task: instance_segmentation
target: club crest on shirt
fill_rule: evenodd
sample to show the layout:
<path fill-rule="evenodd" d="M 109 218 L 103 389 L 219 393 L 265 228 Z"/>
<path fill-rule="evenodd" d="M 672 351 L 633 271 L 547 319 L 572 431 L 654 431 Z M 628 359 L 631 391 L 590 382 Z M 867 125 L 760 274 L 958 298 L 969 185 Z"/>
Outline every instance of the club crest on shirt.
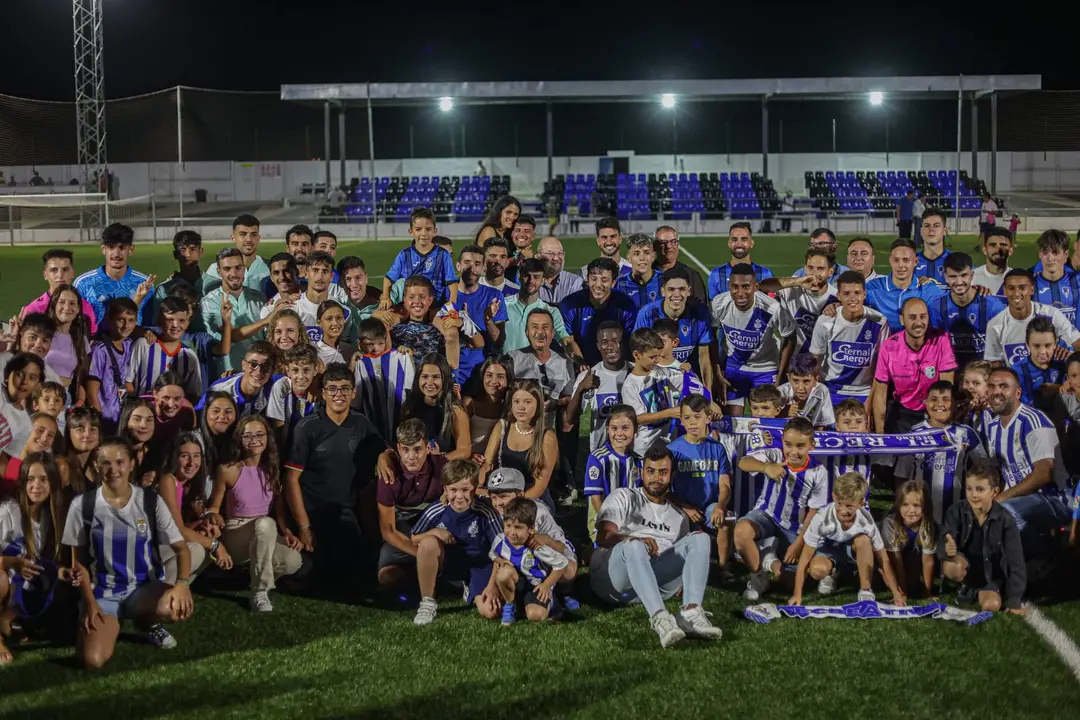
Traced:
<path fill-rule="evenodd" d="M 864 340 L 868 342 L 872 340 L 873 334 L 871 329 L 867 328 L 864 334 Z"/>
<path fill-rule="evenodd" d="M 469 526 L 467 530 L 468 535 L 474 538 L 478 536 L 479 532 L 479 528 L 478 521 L 474 520 Z"/>
<path fill-rule="evenodd" d="M 936 373 L 936 366 L 928 366 L 922 370 L 927 378 L 931 379 L 935 377 Z"/>
<path fill-rule="evenodd" d="M 636 487 L 641 485 L 641 471 L 637 466 L 632 466 L 628 474 L 629 487 Z"/>
<path fill-rule="evenodd" d="M 148 534 L 148 523 L 146 518 L 141 518 L 141 517 L 136 520 L 136 530 L 140 535 L 144 535 Z"/>

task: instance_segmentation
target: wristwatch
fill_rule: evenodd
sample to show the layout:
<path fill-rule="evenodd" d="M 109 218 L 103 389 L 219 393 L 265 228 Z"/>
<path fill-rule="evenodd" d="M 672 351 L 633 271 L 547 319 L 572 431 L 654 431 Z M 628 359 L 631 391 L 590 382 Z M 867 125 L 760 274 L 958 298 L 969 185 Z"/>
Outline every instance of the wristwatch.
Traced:
<path fill-rule="evenodd" d="M 209 551 L 212 554 L 216 552 L 220 545 L 220 539 L 215 538 L 212 542 Z"/>

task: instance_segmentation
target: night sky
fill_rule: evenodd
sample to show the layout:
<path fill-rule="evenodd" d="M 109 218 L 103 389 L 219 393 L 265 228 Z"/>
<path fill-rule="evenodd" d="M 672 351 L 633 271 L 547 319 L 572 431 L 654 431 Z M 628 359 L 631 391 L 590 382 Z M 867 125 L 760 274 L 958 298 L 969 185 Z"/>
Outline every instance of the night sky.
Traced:
<path fill-rule="evenodd" d="M 218 89 L 273 90 L 287 82 L 439 81 L 790 77 L 804 76 L 1041 73 L 1046 89 L 1080 89 L 1072 28 L 1034 9 L 1014 8 L 1002 11 L 990 4 L 896 3 L 723 3 L 722 9 L 694 9 L 721 3 L 588 4 L 552 2 L 482 3 L 451 3 L 310 0 L 302 3 L 265 0 L 105 0 L 107 96 L 116 98 L 181 84 Z M 70 0 L 1 0 L 0 41 L 6 60 L 0 79 L 0 93 L 47 100 L 70 100 L 73 94 Z"/>

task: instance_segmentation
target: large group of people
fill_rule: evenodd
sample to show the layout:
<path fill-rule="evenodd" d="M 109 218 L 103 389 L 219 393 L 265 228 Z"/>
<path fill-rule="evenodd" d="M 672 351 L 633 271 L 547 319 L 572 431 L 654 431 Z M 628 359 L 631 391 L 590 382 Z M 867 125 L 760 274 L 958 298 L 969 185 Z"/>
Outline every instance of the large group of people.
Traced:
<path fill-rule="evenodd" d="M 207 263 L 199 234 L 181 230 L 173 240 L 177 270 L 162 282 L 133 268 L 134 232 L 114 223 L 100 237 L 104 264 L 75 278 L 71 250 L 50 248 L 43 256 L 45 291 L 11 320 L 0 357 L 0 665 L 12 661 L 13 638 L 69 623 L 81 663 L 98 668 L 111 658 L 123 620 L 130 620 L 159 648 L 177 644 L 166 626 L 193 616 L 192 582 L 215 583 L 222 573 L 248 572 L 252 612 L 272 612 L 275 589 L 341 592 L 417 590 L 416 626 L 435 622 L 440 594 L 456 585 L 481 616 L 504 624 L 554 619 L 578 609 L 574 580 L 585 562 L 593 595 L 610 605 L 642 604 L 664 648 L 683 639 L 721 637 L 703 604 L 713 562 L 723 587 L 745 573 L 745 599 L 754 601 L 787 577 L 791 604 L 802 604 L 808 583 L 822 596 L 851 581 L 862 601 L 887 591 L 895 604 L 938 594 L 938 571 L 983 610 L 1021 612 L 1028 577 L 1055 558 L 1059 531 L 1069 522 L 1068 487 L 1077 459 L 1061 450 L 1080 415 L 1080 278 L 1066 233 L 1047 230 L 1038 240 L 1040 265 L 1011 269 L 1012 235 L 996 226 L 983 233 L 984 266 L 946 247 L 947 217 L 932 208 L 921 215 L 922 252 L 904 238 L 887 245 L 861 236 L 848 241 L 844 258 L 830 229 L 814 230 L 800 271 L 784 277 L 752 259 L 755 242 L 749 223 L 733 223 L 726 242 L 731 258 L 703 277 L 680 260 L 680 234 L 669 225 L 624 237 L 615 217 L 595 223 L 597 256 L 577 273 L 566 269 L 564 245 L 554 236 L 536 239 L 535 222 L 512 196 L 499 199 L 473 241 L 455 248 L 426 208 L 411 213 L 411 242 L 388 268 L 369 268 L 359 256 L 339 256 L 335 235 L 298 225 L 286 232 L 285 251 L 262 258 L 259 219 L 243 214 L 232 223 L 232 242 Z M 915 455 L 817 455 L 819 432 L 901 435 L 941 429 L 950 442 Z M 780 418 L 777 443 L 760 444 L 760 433 L 739 433 L 731 417 Z M 866 505 L 871 482 L 895 492 L 895 507 L 878 523 Z M 568 511 L 580 498 L 588 510 L 586 527 L 567 526 Z M 874 271 L 877 252 L 888 252 L 889 274 Z M 369 284 L 368 271 L 383 272 L 381 287 Z"/>

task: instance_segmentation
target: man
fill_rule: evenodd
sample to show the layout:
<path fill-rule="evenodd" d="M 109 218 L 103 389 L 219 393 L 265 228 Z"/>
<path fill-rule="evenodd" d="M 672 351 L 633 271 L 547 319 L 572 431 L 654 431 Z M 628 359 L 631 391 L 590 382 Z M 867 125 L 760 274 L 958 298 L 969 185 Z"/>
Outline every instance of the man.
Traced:
<path fill-rule="evenodd" d="M 658 300 L 660 296 L 660 274 L 654 269 L 655 254 L 652 238 L 643 233 L 633 233 L 627 239 L 628 259 L 631 265 L 631 273 L 619 277 L 616 282 L 615 290 L 628 296 L 638 309 Z"/>
<path fill-rule="evenodd" d="M 679 261 L 681 249 L 681 243 L 679 235 L 675 228 L 665 225 L 657 228 L 654 234 L 654 249 L 657 257 L 656 268 L 662 273 L 674 267 L 685 268 L 689 275 L 691 296 L 695 301 L 707 304 L 709 299 L 707 293 L 705 284 L 699 272 Z"/>
<path fill-rule="evenodd" d="M 48 285 L 48 290 L 24 307 L 20 314 L 20 318 L 32 313 L 46 313 L 53 292 L 61 285 L 72 285 L 74 277 L 73 255 L 71 251 L 63 249 L 49 249 L 42 256 L 44 266 L 43 276 Z M 82 312 L 89 324 L 91 335 L 96 334 L 97 323 L 93 307 L 84 296 L 82 302 Z"/>
<path fill-rule="evenodd" d="M 913 234 L 917 245 L 922 237 L 922 220 L 923 214 L 927 211 L 927 207 L 916 191 L 912 208 L 912 212 L 914 220 Z"/>
<path fill-rule="evenodd" d="M 230 394 L 236 403 L 238 417 L 253 415 L 265 415 L 272 394 L 276 353 L 274 347 L 266 341 L 259 340 L 251 343 L 245 354 L 240 368 L 242 372 L 217 380 L 210 385 L 210 392 L 225 392 Z M 202 410 L 206 401 L 206 396 L 197 404 L 196 410 Z"/>
<path fill-rule="evenodd" d="M 336 259 L 338 240 L 335 234 L 329 231 L 323 230 L 314 233 L 312 237 L 313 247 L 314 251 L 324 252 L 329 254 Z"/>
<path fill-rule="evenodd" d="M 932 208 L 923 213 L 921 219 L 921 233 L 923 248 L 921 252 L 917 253 L 917 261 L 915 269 L 915 278 L 921 278 L 925 277 L 938 283 L 943 283 L 945 272 L 944 265 L 951 252 L 944 247 L 944 240 L 948 233 L 945 216 L 941 210 Z"/>
<path fill-rule="evenodd" d="M 529 345 L 525 348 L 510 352 L 509 357 L 513 360 L 514 379 L 535 379 L 543 388 L 548 401 L 546 407 L 549 427 L 555 428 L 556 411 L 567 404 L 576 374 L 574 367 L 566 357 L 552 352 L 551 346 L 554 336 L 554 320 L 551 312 L 543 308 L 537 308 L 530 311 L 526 319 L 526 329 Z"/>
<path fill-rule="evenodd" d="M 313 232 L 309 226 L 301 224 L 290 227 L 286 232 L 285 237 L 285 242 L 286 252 L 290 253 L 299 263 L 308 258 L 312 251 L 313 239 Z"/>
<path fill-rule="evenodd" d="M 136 301 L 139 308 L 139 322 L 142 323 L 143 311 L 149 301 L 155 278 L 135 271 L 129 265 L 129 258 L 134 252 L 134 231 L 128 226 L 118 223 L 113 223 L 102 231 L 101 250 L 106 262 L 94 270 L 84 273 L 74 280 L 73 286 L 92 307 L 96 323 L 104 321 L 108 300 L 119 297 L 129 297 Z"/>
<path fill-rule="evenodd" d="M 680 264 L 665 270 L 660 280 L 661 299 L 645 306 L 637 314 L 633 330 L 645 327 L 653 327 L 657 320 L 666 318 L 675 321 L 679 327 L 678 343 L 673 352 L 674 358 L 680 363 L 689 363 L 693 372 L 697 374 L 707 389 L 713 386 L 714 370 L 710 354 L 710 347 L 713 341 L 708 305 L 691 301 L 691 281 L 686 267 Z"/>
<path fill-rule="evenodd" d="M 900 308 L 909 299 L 914 297 L 922 299 L 929 305 L 946 292 L 935 283 L 928 281 L 922 284 L 913 275 L 917 259 L 916 251 L 910 240 L 898 239 L 892 245 L 889 258 L 889 262 L 892 272 L 888 275 L 871 280 L 866 284 L 867 304 L 885 316 L 889 324 L 890 332 L 898 332 L 903 329 L 900 317 Z"/>
<path fill-rule="evenodd" d="M 708 578 L 711 543 L 707 534 L 691 531 L 688 518 L 669 498 L 674 460 L 669 448 L 656 445 L 647 451 L 644 461 L 642 488 L 617 488 L 605 499 L 597 516 L 597 549 L 592 556 L 589 575 L 592 587 L 599 596 L 617 605 L 640 601 L 646 610 L 663 647 L 668 647 L 688 636 L 719 640 L 722 631 L 711 624 L 701 606 Z M 681 588 L 683 603 L 679 614 L 673 617 L 665 608 L 664 601 L 675 596 Z"/>
<path fill-rule="evenodd" d="M 882 276 L 875 270 L 875 249 L 871 240 L 865 237 L 856 237 L 848 242 L 846 254 L 850 269 L 860 272 L 867 282 Z"/>
<path fill-rule="evenodd" d="M 896 217 L 898 229 L 898 237 L 902 239 L 912 240 L 912 231 L 914 211 L 914 189 L 909 189 L 902 198 L 898 201 L 896 209 Z"/>
<path fill-rule="evenodd" d="M 543 263 L 537 258 L 528 258 L 523 261 L 519 270 L 521 287 L 518 293 L 505 298 L 507 318 L 502 349 L 505 353 L 529 346 L 526 333 L 526 318 L 531 311 L 538 308 L 547 309 L 552 314 L 555 339 L 563 344 L 574 357 L 581 357 L 581 350 L 571 350 L 577 345 L 567 331 L 561 314 L 558 309 L 539 299 L 539 289 L 543 282 Z"/>
<path fill-rule="evenodd" d="M 627 337 L 633 330 L 637 309 L 631 299 L 623 293 L 613 290 L 618 268 L 614 261 L 606 257 L 601 257 L 590 262 L 586 268 L 587 274 L 586 288 L 570 295 L 560 303 L 559 309 L 567 330 L 573 337 L 578 348 L 582 350 L 585 363 L 591 366 L 601 361 L 597 342 L 597 327 L 605 320 L 617 320 L 625 327 Z"/>
<path fill-rule="evenodd" d="M 1076 350 L 1080 350 L 1080 332 L 1067 320 L 1062 312 L 1055 307 L 1033 302 L 1034 278 L 1030 271 L 1023 269 L 1012 269 L 1005 277 L 1003 289 L 1008 302 L 1007 310 L 993 317 L 987 326 L 984 359 L 998 365 L 1004 364 L 1011 367 L 1017 365 L 1030 355 L 1026 342 L 1026 331 L 1028 323 L 1036 316 L 1046 317 L 1051 321 L 1060 341 Z M 1065 354 L 1064 347 L 1058 352 Z"/>
<path fill-rule="evenodd" d="M 349 321 L 346 294 L 340 286 L 332 284 L 332 277 L 334 270 L 334 260 L 328 253 L 314 252 L 306 257 L 308 264 L 307 286 L 293 304 L 293 308 L 299 315 L 307 330 L 309 338 L 314 342 L 322 339 L 322 332 L 317 321 L 318 308 L 325 301 L 334 300 L 342 306 L 346 314 L 346 325 Z"/>
<path fill-rule="evenodd" d="M 298 296 L 306 284 L 306 278 L 302 281 L 300 277 L 296 259 L 290 254 L 286 252 L 281 252 L 273 254 L 269 261 L 270 274 L 263 282 L 263 293 L 274 304 L 278 295 L 283 294 Z"/>
<path fill-rule="evenodd" d="M 244 286 L 255 291 L 262 292 L 263 281 L 269 276 L 269 267 L 257 253 L 261 239 L 260 232 L 260 222 L 254 215 L 244 214 L 239 216 L 233 221 L 231 239 L 235 248 L 239 250 L 245 267 Z M 216 265 L 211 265 L 206 272 L 208 277 L 220 282 L 219 269 Z"/>
<path fill-rule="evenodd" d="M 478 284 L 483 272 L 484 258 L 482 249 L 476 245 L 467 245 L 459 253 L 457 267 L 460 282 L 455 309 L 466 314 L 476 325 L 484 339 L 484 348 L 463 345 L 456 374 L 458 384 L 464 387 L 476 367 L 484 361 L 485 350 L 493 355 L 502 342 L 504 329 L 507 318 L 503 294 L 496 289 Z"/>
<path fill-rule="evenodd" d="M 823 247 L 810 247 L 806 252 L 802 275 L 788 278 L 771 278 L 760 285 L 763 292 L 774 292 L 782 307 L 795 322 L 796 330 L 795 353 L 808 352 L 815 325 L 826 305 L 836 301 L 837 288 L 828 282 L 835 265 L 830 263 L 832 257 Z"/>
<path fill-rule="evenodd" d="M 561 241 L 553 236 L 547 236 L 539 242 L 537 257 L 544 263 L 544 281 L 540 289 L 540 299 L 555 306 L 569 295 L 582 289 L 584 285 L 581 275 L 568 272 L 564 269 L 565 261 L 565 252 Z"/>
<path fill-rule="evenodd" d="M 754 246 L 751 227 L 748 222 L 736 222 L 730 227 L 727 244 L 731 255 L 731 261 L 712 270 L 708 280 L 708 296 L 712 301 L 719 295 L 728 291 L 728 284 L 734 267 L 741 264 L 746 264 L 752 269 L 756 284 L 774 276 L 773 272 L 768 268 L 752 262 L 750 254 Z"/>
<path fill-rule="evenodd" d="M 216 377 L 226 371 L 239 370 L 248 348 L 254 340 L 253 336 L 259 333 L 271 316 L 261 319 L 261 312 L 266 301 L 265 295 L 246 284 L 246 265 L 242 250 L 234 247 L 224 249 L 219 252 L 214 266 L 222 283 L 204 296 L 201 305 L 201 314 L 208 333 L 219 343 L 222 339 L 221 332 L 223 325 L 220 309 L 222 305 L 222 294 L 227 293 L 231 296 L 233 333 L 230 354 L 217 359 L 211 371 L 211 377 Z M 243 336 L 238 330 L 247 326 L 254 326 L 250 335 Z"/>
<path fill-rule="evenodd" d="M 829 257 L 834 259 L 827 279 L 830 284 L 843 272 L 850 268 L 835 261 L 838 245 L 835 235 L 830 229 L 822 227 L 812 231 L 810 237 L 810 247 L 824 250 Z M 792 273 L 792 277 L 803 277 L 807 272 L 804 267 L 800 267 Z"/>
<path fill-rule="evenodd" d="M 983 240 L 983 254 L 987 264 L 974 269 L 973 281 L 974 285 L 987 288 L 991 294 L 1000 294 L 1005 275 L 1012 269 L 1008 264 L 1010 258 L 1013 252 L 1013 237 L 1007 229 L 996 227 L 987 232 Z M 1039 272 L 1042 268 L 1037 268 L 1034 272 Z"/>
<path fill-rule="evenodd" d="M 930 386 L 940 380 L 953 381 L 957 363 L 947 334 L 929 327 L 929 312 L 925 301 L 916 297 L 906 299 L 901 309 L 902 331 L 884 341 L 877 360 L 872 393 L 872 414 L 876 433 L 907 433 L 915 425 L 924 420 L 925 402 Z M 891 385 L 894 393 L 891 399 L 886 396 Z"/>
<path fill-rule="evenodd" d="M 986 333 L 990 320 L 1005 309 L 1007 303 L 1003 297 L 991 295 L 980 295 L 973 284 L 972 258 L 965 253 L 950 253 L 944 263 L 944 278 L 950 292 L 938 298 L 930 304 L 931 326 L 949 334 L 959 368 L 963 368 L 970 361 L 982 358 L 986 344 Z"/>
<path fill-rule="evenodd" d="M 149 318 L 156 318 L 158 309 L 165 298 L 172 294 L 172 289 L 178 285 L 185 285 L 191 288 L 200 298 L 206 294 L 206 285 L 213 280 L 201 270 L 200 263 L 204 253 L 201 236 L 196 231 L 183 230 L 176 233 L 173 240 L 173 256 L 178 264 L 178 270 L 158 286 L 152 297 Z M 195 308 L 190 327 L 190 332 L 200 332 L 206 330 L 199 308 Z"/>
<path fill-rule="evenodd" d="M 515 219 L 511 230 L 508 261 L 505 267 L 505 275 L 508 281 L 519 282 L 518 274 L 520 261 L 536 257 L 532 246 L 535 239 L 535 221 L 530 215 L 520 215 Z"/>
<path fill-rule="evenodd" d="M 617 218 L 607 217 L 595 222 L 596 242 L 600 252 L 600 257 L 610 259 L 616 264 L 618 277 L 630 273 L 632 269 L 629 261 L 621 257 L 620 252 L 622 239 L 620 223 Z M 581 276 L 587 280 L 588 266 L 582 268 Z"/>
<path fill-rule="evenodd" d="M 483 285 L 499 290 L 504 296 L 511 296 L 516 295 L 520 288 L 519 284 L 506 278 L 506 274 L 509 264 L 508 244 L 503 238 L 494 237 L 487 240 L 484 245 L 485 273 L 479 282 Z M 520 268 L 518 274 L 520 280 Z"/>
<path fill-rule="evenodd" d="M 316 568 L 326 582 L 344 584 L 356 579 L 363 560 L 361 525 L 356 513 L 361 492 L 369 489 L 374 478 L 377 458 L 386 448 L 370 419 L 349 409 L 355 394 L 352 374 L 345 365 L 335 363 L 328 367 L 322 378 L 322 404 L 316 412 L 301 419 L 294 430 L 294 437 L 285 466 L 285 498 L 298 530 L 297 536 L 306 551 L 316 553 Z"/>
<path fill-rule="evenodd" d="M 841 306 L 840 311 L 831 316 L 823 313 L 817 320 L 811 338 L 810 351 L 821 363 L 823 381 L 829 391 L 834 407 L 844 400 L 855 397 L 865 404 L 870 400 L 874 370 L 881 344 L 887 335 L 887 323 L 881 314 L 864 306 L 866 295 L 864 278 L 858 270 L 851 270 L 841 274 L 837 280 L 837 293 Z"/>
<path fill-rule="evenodd" d="M 1064 231 L 1051 229 L 1043 232 L 1036 241 L 1040 260 L 1040 270 L 1035 271 L 1035 302 L 1054 307 L 1061 311 L 1067 320 L 1075 326 L 1077 321 L 1077 309 L 1080 305 L 1080 277 L 1068 266 L 1069 237 Z"/>
<path fill-rule="evenodd" d="M 350 319 L 344 336 L 347 341 L 354 343 L 359 323 L 371 316 L 378 308 L 378 304 L 381 297 L 381 289 L 369 284 L 365 264 L 361 258 L 354 256 L 346 256 L 339 261 L 335 271 L 339 277 L 339 286 L 345 290 Z"/>

